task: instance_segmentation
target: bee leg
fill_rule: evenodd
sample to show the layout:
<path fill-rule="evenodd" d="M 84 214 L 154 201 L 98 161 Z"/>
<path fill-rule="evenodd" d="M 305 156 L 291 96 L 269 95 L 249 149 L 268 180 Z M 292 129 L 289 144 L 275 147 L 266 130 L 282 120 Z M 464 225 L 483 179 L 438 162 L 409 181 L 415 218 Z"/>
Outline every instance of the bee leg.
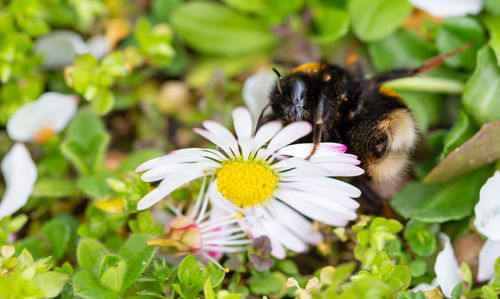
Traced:
<path fill-rule="evenodd" d="M 323 112 L 324 105 L 325 99 L 325 94 L 322 94 L 320 97 L 315 115 L 315 120 L 313 130 L 313 148 L 311 152 L 305 159 L 305 160 L 309 160 L 313 156 L 320 144 L 322 138 Z"/>
<path fill-rule="evenodd" d="M 256 124 L 256 127 L 255 132 L 257 132 L 261 126 L 262 124 L 263 119 L 265 111 L 270 107 L 271 103 L 270 101 L 269 103 L 265 105 L 260 114 L 258 120 Z"/>
<path fill-rule="evenodd" d="M 434 68 L 440 65 L 444 62 L 446 58 L 459 54 L 467 49 L 473 45 L 473 41 L 471 41 L 450 52 L 441 54 L 433 57 L 424 62 L 420 67 L 416 68 L 405 69 L 399 70 L 395 70 L 388 73 L 377 76 L 374 79 L 375 82 L 379 83 L 400 78 L 413 76 L 419 74 L 429 71 Z"/>

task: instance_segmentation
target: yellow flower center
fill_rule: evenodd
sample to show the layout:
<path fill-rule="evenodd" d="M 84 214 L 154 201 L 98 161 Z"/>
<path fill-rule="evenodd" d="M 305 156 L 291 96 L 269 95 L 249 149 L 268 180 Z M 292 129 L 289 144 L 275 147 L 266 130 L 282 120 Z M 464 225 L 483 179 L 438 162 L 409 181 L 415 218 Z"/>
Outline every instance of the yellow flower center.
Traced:
<path fill-rule="evenodd" d="M 50 127 L 43 127 L 36 132 L 33 138 L 33 140 L 35 143 L 42 144 L 46 143 L 54 134 L 56 132 Z"/>
<path fill-rule="evenodd" d="M 269 199 L 273 195 L 278 177 L 276 173 L 267 162 L 251 160 L 244 161 L 234 160 L 223 164 L 222 168 L 217 173 L 217 179 L 218 191 L 223 195 L 225 199 L 232 201 L 234 205 L 244 208 L 258 205 Z"/>

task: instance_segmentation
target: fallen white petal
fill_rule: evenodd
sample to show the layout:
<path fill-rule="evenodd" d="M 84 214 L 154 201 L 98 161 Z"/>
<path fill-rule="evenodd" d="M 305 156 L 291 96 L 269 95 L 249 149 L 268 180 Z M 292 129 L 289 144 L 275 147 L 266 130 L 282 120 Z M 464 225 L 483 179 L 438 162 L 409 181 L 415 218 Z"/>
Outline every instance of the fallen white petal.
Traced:
<path fill-rule="evenodd" d="M 32 141 L 36 133 L 40 130 L 48 127 L 56 132 L 63 130 L 76 112 L 78 104 L 78 99 L 76 96 L 54 92 L 46 92 L 40 96 L 37 100 L 26 104 L 17 109 L 13 115 L 9 119 L 7 125 L 7 131 L 9 135 L 13 140 L 26 142 L 27 141 Z"/>
<path fill-rule="evenodd" d="M 492 240 L 500 241 L 500 196 L 499 198 L 500 190 L 500 171 L 496 171 L 494 175 L 490 178 L 487 181 L 482 187 L 480 191 L 480 199 L 474 208 L 476 217 L 474 224 L 477 230 Z"/>
<path fill-rule="evenodd" d="M 6 184 L 6 189 L 0 204 L 0 219 L 7 216 L 11 215 L 24 206 L 27 202 L 32 190 L 37 177 L 37 170 L 35 165 L 31 158 L 30 154 L 23 143 L 16 143 L 12 148 L 5 156 L 2 161 L 1 168 Z"/>
<path fill-rule="evenodd" d="M 246 105 L 249 109 L 252 116 L 253 123 L 256 124 L 258 118 L 266 104 L 268 104 L 270 100 L 270 93 L 275 83 L 276 79 L 276 75 L 270 70 L 266 70 L 257 73 L 247 78 L 244 84 L 242 91 L 242 96 Z M 266 114 L 270 113 L 271 108 L 266 111 Z"/>
<path fill-rule="evenodd" d="M 494 266 L 496 261 L 500 256 L 500 241 L 487 240 L 483 246 L 479 254 L 478 270 L 477 279 L 480 282 L 491 279 L 495 273 Z"/>
<path fill-rule="evenodd" d="M 38 38 L 33 45 L 34 52 L 43 56 L 42 66 L 46 69 L 54 69 L 73 64 L 73 60 L 76 55 L 86 53 L 87 51 L 87 46 L 81 37 L 81 36 L 74 32 L 66 30 L 55 30 L 46 35 Z"/>
<path fill-rule="evenodd" d="M 107 38 L 106 37 L 101 35 L 102 36 L 94 36 L 87 40 L 86 44 L 88 53 L 92 54 L 93 56 L 99 60 L 108 54 L 110 50 L 111 46 Z"/>
<path fill-rule="evenodd" d="M 471 15 L 476 15 L 481 11 L 484 4 L 482 0 L 409 0 L 414 6 L 436 17 L 443 18 L 456 16 Z"/>
<path fill-rule="evenodd" d="M 448 298 L 451 298 L 451 293 L 454 287 L 462 281 L 459 271 L 459 266 L 454 253 L 449 237 L 441 232 L 440 237 L 441 241 L 444 245 L 443 249 L 437 256 L 434 269 L 436 274 L 438 283 L 440 286 L 444 295 Z"/>

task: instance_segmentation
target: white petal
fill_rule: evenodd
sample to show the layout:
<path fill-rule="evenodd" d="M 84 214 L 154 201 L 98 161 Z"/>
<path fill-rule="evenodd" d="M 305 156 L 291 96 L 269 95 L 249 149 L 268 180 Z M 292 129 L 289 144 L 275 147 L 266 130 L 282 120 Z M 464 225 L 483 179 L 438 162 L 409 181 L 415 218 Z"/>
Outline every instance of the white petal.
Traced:
<path fill-rule="evenodd" d="M 500 241 L 500 196 L 499 198 L 500 190 L 500 171 L 496 171 L 494 175 L 490 178 L 487 181 L 482 187 L 480 191 L 480 199 L 475 208 L 476 220 L 475 218 L 474 224 L 479 232 L 480 232 L 492 240 Z"/>
<path fill-rule="evenodd" d="M 290 208 L 286 205 L 282 203 L 277 200 L 272 200 L 269 204 L 270 209 L 277 218 L 291 231 L 298 237 L 303 240 L 303 241 L 314 245 L 324 240 L 320 232 L 314 231 L 312 223 L 305 218 L 294 210 Z"/>
<path fill-rule="evenodd" d="M 318 178 L 316 177 L 298 176 L 296 177 L 291 177 L 290 180 L 294 180 L 298 182 L 310 183 L 317 186 L 321 186 L 326 189 L 332 190 L 336 193 L 338 192 L 345 195 L 349 197 L 357 198 L 361 195 L 361 191 L 357 188 L 345 182 L 335 179 L 323 177 Z"/>
<path fill-rule="evenodd" d="M 479 254 L 479 259 L 477 279 L 480 282 L 491 279 L 495 273 L 494 266 L 496 261 L 500 256 L 500 241 L 487 240 L 483 246 Z"/>
<path fill-rule="evenodd" d="M 167 178 L 168 177 L 174 176 L 174 177 L 187 171 L 206 171 L 207 176 L 208 175 L 212 167 L 217 166 L 215 162 L 209 160 L 195 163 L 174 163 L 159 167 L 154 168 L 145 172 L 145 173 L 141 175 L 141 180 L 148 182 L 152 182 Z"/>
<path fill-rule="evenodd" d="M 290 158 L 278 162 L 273 165 L 273 168 L 277 169 L 281 172 L 286 171 L 285 173 L 281 173 L 283 177 L 290 177 L 295 175 L 306 176 L 329 176 L 329 171 L 324 168 L 303 159 L 299 158 Z"/>
<path fill-rule="evenodd" d="M 462 281 L 459 271 L 459 266 L 454 253 L 449 237 L 441 232 L 440 236 L 441 242 L 444 243 L 444 248 L 437 256 L 434 269 L 437 277 L 437 280 L 441 288 L 443 293 L 447 298 L 451 298 L 451 293 L 454 287 Z"/>
<path fill-rule="evenodd" d="M 234 205 L 229 201 L 225 199 L 219 191 L 217 191 L 217 181 L 215 180 L 209 185 L 208 194 L 209 198 L 212 205 L 227 211 L 231 213 L 235 213 L 242 210 L 242 209 Z"/>
<path fill-rule="evenodd" d="M 163 166 L 174 163 L 179 163 L 196 162 L 201 161 L 205 158 L 202 157 L 209 153 L 213 153 L 217 151 L 208 149 L 198 148 L 187 148 L 173 151 L 166 155 L 156 158 L 147 161 L 138 166 L 135 170 L 136 172 L 140 172 L 154 168 Z"/>
<path fill-rule="evenodd" d="M 358 176 L 364 173 L 365 171 L 361 168 L 357 166 L 351 164 L 331 163 L 320 163 L 319 166 L 327 170 L 329 174 L 328 173 L 329 176 L 340 177 L 347 177 Z"/>
<path fill-rule="evenodd" d="M 242 91 L 242 96 L 246 105 L 249 109 L 253 119 L 253 123 L 256 123 L 260 114 L 265 106 L 269 103 L 270 99 L 270 93 L 275 83 L 276 79 L 276 75 L 272 71 L 266 70 L 257 73 L 251 76 L 246 79 Z M 266 110 L 266 114 L 270 113 L 270 109 Z"/>
<path fill-rule="evenodd" d="M 349 220 L 352 220 L 356 218 L 356 214 L 353 212 L 349 214 L 345 211 L 336 211 L 333 205 L 329 207 L 324 205 L 319 205 L 313 201 L 319 198 L 315 196 L 310 196 L 301 192 L 286 190 L 278 190 L 274 196 L 298 211 L 302 214 L 312 219 L 334 226 L 345 226 Z"/>
<path fill-rule="evenodd" d="M 45 128 L 50 128 L 57 132 L 63 130 L 67 124 L 75 114 L 78 104 L 78 97 L 71 95 L 63 94 L 55 92 L 46 92 L 40 96 L 37 100 L 26 104 L 20 107 L 9 119 L 7 125 L 7 130 L 11 139 L 18 141 L 31 141 L 38 131 Z"/>
<path fill-rule="evenodd" d="M 238 107 L 233 110 L 232 114 L 233 118 L 233 123 L 238 139 L 247 139 L 251 137 L 253 126 L 250 113 L 246 108 L 240 107 Z"/>
<path fill-rule="evenodd" d="M 305 121 L 298 121 L 288 125 L 275 135 L 268 145 L 267 149 L 272 152 L 275 152 L 280 149 L 309 134 L 312 130 L 311 124 Z"/>
<path fill-rule="evenodd" d="M 37 177 L 37 169 L 30 155 L 25 146 L 21 143 L 16 143 L 12 148 L 5 156 L 2 161 L 1 168 L 6 184 L 6 189 L 0 204 L 0 220 L 4 217 L 11 215 L 24 206 L 27 202 L 32 190 Z"/>
<path fill-rule="evenodd" d="M 264 235 L 268 237 L 271 243 L 271 255 L 279 259 L 284 259 L 286 256 L 286 252 L 283 246 L 276 238 L 272 238 L 269 233 L 260 223 L 259 219 L 256 220 L 258 221 L 254 221 L 250 224 L 246 222 L 240 222 L 239 224 L 244 231 L 250 232 L 252 238 L 256 238 Z M 243 211 L 246 217 L 257 217 L 254 208 L 248 208 Z"/>
<path fill-rule="evenodd" d="M 194 128 L 193 131 L 198 134 L 210 141 L 216 145 L 221 149 L 228 155 L 232 157 L 238 153 L 233 153 L 229 145 L 229 144 L 226 143 L 224 139 L 219 136 L 217 136 L 206 130 L 198 128 Z"/>
<path fill-rule="evenodd" d="M 236 139 L 230 131 L 222 125 L 214 121 L 208 120 L 207 120 L 203 122 L 203 126 L 214 135 L 219 137 L 224 140 L 225 143 L 227 143 L 234 153 L 238 153 L 238 143 Z"/>
<path fill-rule="evenodd" d="M 276 134 L 282 127 L 281 123 L 277 121 L 272 121 L 265 124 L 257 131 L 255 136 L 253 140 L 253 146 L 255 150 L 259 149 L 274 136 L 276 135 Z"/>
<path fill-rule="evenodd" d="M 282 155 L 286 155 L 293 156 L 301 158 L 306 158 L 311 152 L 313 148 L 313 143 L 302 143 L 300 144 L 295 144 L 289 145 L 280 149 L 280 150 L 276 152 Z M 322 142 L 318 147 L 313 157 L 312 158 L 316 157 L 329 156 L 335 153 L 345 153 L 347 147 L 344 145 L 338 143 Z"/>
<path fill-rule="evenodd" d="M 137 205 L 137 210 L 142 210 L 146 209 L 150 207 L 165 197 L 169 194 L 176 189 L 189 182 L 206 174 L 202 171 L 198 170 L 197 171 L 180 174 L 180 175 L 167 180 L 163 180 L 158 187 L 149 193 L 140 200 Z"/>
<path fill-rule="evenodd" d="M 267 233 L 268 237 L 275 239 L 284 246 L 289 249 L 295 252 L 303 252 L 307 250 L 308 246 L 300 239 L 292 233 L 277 219 L 273 217 L 269 214 L 265 208 L 260 208 L 264 218 L 259 218 L 260 223 Z"/>
<path fill-rule="evenodd" d="M 351 198 L 341 189 L 333 189 L 319 183 L 315 184 L 311 182 L 307 182 L 298 180 L 293 182 L 280 182 L 279 188 L 288 188 L 298 190 L 300 190 L 304 192 L 308 192 L 317 196 L 324 196 L 338 203 L 351 209 L 356 209 L 359 207 L 359 203 Z M 326 180 L 334 180 L 328 178 Z"/>
<path fill-rule="evenodd" d="M 409 0 L 414 6 L 436 17 L 442 18 L 449 17 L 457 16 L 461 16 L 469 14 L 474 15 L 478 14 L 482 10 L 483 4 L 483 0 Z"/>
<path fill-rule="evenodd" d="M 87 51 L 97 59 L 99 60 L 108 54 L 110 50 L 111 46 L 108 40 L 105 36 L 94 36 L 87 40 L 86 44 L 87 46 Z"/>
<path fill-rule="evenodd" d="M 87 46 L 79 35 L 71 31 L 65 30 L 55 30 L 57 31 L 52 31 L 48 34 L 38 38 L 35 42 L 33 48 L 34 48 L 34 52 L 43 56 L 42 66 L 46 69 L 54 69 L 63 67 L 72 64 L 74 57 L 78 54 L 87 53 Z"/>

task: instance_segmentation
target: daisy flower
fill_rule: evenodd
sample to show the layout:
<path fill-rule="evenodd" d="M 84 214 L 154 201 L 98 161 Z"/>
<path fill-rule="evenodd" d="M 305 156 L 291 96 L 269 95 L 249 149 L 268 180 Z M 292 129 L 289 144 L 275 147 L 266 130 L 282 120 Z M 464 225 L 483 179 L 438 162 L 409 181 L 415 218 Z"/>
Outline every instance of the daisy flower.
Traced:
<path fill-rule="evenodd" d="M 3 159 L 1 165 L 3 175 L 6 185 L 6 189 L 1 202 L 0 203 L 0 220 L 4 217 L 11 215 L 21 208 L 26 204 L 31 193 L 37 177 L 37 172 L 36 167 L 26 147 L 21 143 L 16 143 Z"/>
<path fill-rule="evenodd" d="M 204 129 L 196 128 L 195 132 L 216 144 L 218 149 L 189 148 L 175 151 L 165 156 L 148 161 L 139 166 L 135 171 L 147 171 L 140 177 L 147 182 L 162 180 L 158 187 L 145 196 L 138 204 L 139 211 L 148 208 L 182 185 L 199 177 L 210 176 L 214 177 L 208 192 L 215 205 L 223 207 L 227 210 L 242 212 L 247 216 L 258 217 L 262 221 L 252 221 L 252 225 L 247 228 L 253 236 L 268 235 L 273 243 L 273 254 L 278 257 L 284 257 L 284 250 L 280 244 L 294 251 L 305 251 L 308 243 L 315 243 L 322 240 L 320 234 L 312 232 L 312 224 L 303 215 L 330 225 L 342 226 L 357 217 L 355 211 L 359 205 L 353 198 L 360 195 L 360 190 L 344 182 L 329 177 L 336 176 L 354 176 L 362 174 L 363 170 L 356 166 L 360 163 L 354 155 L 345 154 L 345 146 L 332 143 L 322 143 L 314 157 L 309 161 L 304 160 L 312 148 L 312 144 L 288 145 L 309 134 L 312 128 L 308 122 L 295 122 L 282 129 L 281 124 L 273 121 L 265 124 L 252 136 L 253 125 L 249 111 L 240 107 L 233 110 L 233 121 L 237 138 L 228 130 L 217 122 L 207 120 L 203 124 Z"/>
<path fill-rule="evenodd" d="M 40 96 L 37 100 L 23 105 L 10 117 L 7 123 L 7 131 L 10 137 L 15 141 L 28 142 L 43 143 L 47 141 L 52 137 L 54 133 L 62 131 L 75 114 L 78 104 L 78 97 L 70 95 L 54 92 L 46 92 Z"/>
<path fill-rule="evenodd" d="M 148 240 L 147 244 L 151 246 L 157 245 L 172 248 L 177 254 L 192 254 L 201 256 L 202 259 L 211 261 L 226 272 L 230 270 L 222 267 L 218 261 L 222 257 L 224 253 L 230 253 L 244 251 L 251 242 L 241 228 L 235 224 L 242 221 L 242 214 L 226 211 L 213 206 L 209 213 L 207 209 L 209 203 L 209 199 L 205 191 L 206 187 L 206 179 L 204 181 L 195 204 L 189 213 L 185 216 L 176 208 L 170 205 L 171 209 L 175 212 L 176 216 L 164 226 L 164 230 L 165 238 Z"/>

